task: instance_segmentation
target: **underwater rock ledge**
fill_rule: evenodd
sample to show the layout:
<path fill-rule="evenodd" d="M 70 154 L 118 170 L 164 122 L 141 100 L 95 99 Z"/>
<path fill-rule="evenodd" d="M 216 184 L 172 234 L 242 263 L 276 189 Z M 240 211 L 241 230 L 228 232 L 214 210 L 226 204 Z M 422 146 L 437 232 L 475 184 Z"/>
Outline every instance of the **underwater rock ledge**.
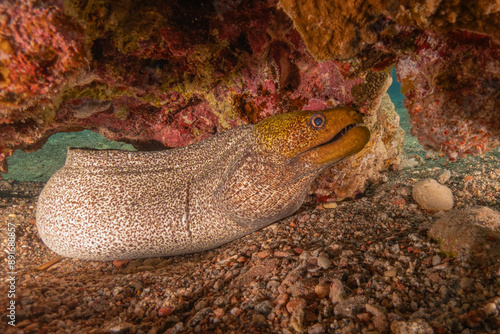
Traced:
<path fill-rule="evenodd" d="M 399 7 L 371 4 L 371 11 L 364 7 L 345 8 L 329 18 L 331 10 L 321 11 L 322 7 L 342 8 L 341 1 L 317 2 L 317 24 L 310 26 L 295 12 L 312 4 L 308 1 L 213 1 L 171 2 L 153 1 L 143 4 L 130 1 L 119 2 L 35 1 L 5 1 L 0 7 L 0 166 L 6 171 L 6 160 L 16 149 L 37 150 L 55 133 L 90 129 L 110 139 L 128 142 L 141 150 L 184 146 L 208 138 L 213 134 L 238 125 L 257 122 L 272 115 L 300 109 L 317 110 L 343 105 L 359 106 L 372 127 L 374 141 L 369 146 L 376 149 L 358 156 L 350 164 L 377 159 L 375 164 L 363 164 L 362 173 L 346 175 L 343 181 L 320 179 L 313 193 L 324 200 L 352 196 L 363 189 L 367 180 L 384 168 L 397 168 L 402 156 L 402 133 L 398 128 L 398 116 L 380 111 L 390 109 L 387 102 L 380 103 L 390 80 L 386 71 L 395 65 L 406 96 L 405 104 L 409 108 L 414 132 L 425 146 L 443 152 L 450 158 L 483 152 L 498 145 L 500 133 L 498 98 L 494 91 L 498 81 L 498 31 L 494 28 L 499 16 L 494 11 L 462 2 L 451 7 L 441 1 L 449 20 L 442 24 L 438 9 L 415 10 L 415 5 L 405 4 Z M 461 146 L 464 136 L 455 127 L 467 124 L 472 140 Z M 312 43 L 319 25 L 326 43 Z M 468 8 L 473 21 L 457 14 L 453 23 L 453 13 L 463 13 Z M 325 22 L 335 22 L 329 34 L 324 34 Z M 458 95 L 469 97 L 465 105 L 456 103 Z M 429 113 L 416 115 L 420 104 Z M 451 112 L 458 121 L 444 121 Z M 436 94 L 441 104 L 430 105 Z M 340 35 L 334 28 L 338 26 L 346 27 Z M 440 140 L 448 130 L 447 141 Z M 455 67 L 457 61 L 466 65 Z M 421 71 L 420 78 L 413 70 Z M 441 75 L 431 76 L 437 70 Z"/>

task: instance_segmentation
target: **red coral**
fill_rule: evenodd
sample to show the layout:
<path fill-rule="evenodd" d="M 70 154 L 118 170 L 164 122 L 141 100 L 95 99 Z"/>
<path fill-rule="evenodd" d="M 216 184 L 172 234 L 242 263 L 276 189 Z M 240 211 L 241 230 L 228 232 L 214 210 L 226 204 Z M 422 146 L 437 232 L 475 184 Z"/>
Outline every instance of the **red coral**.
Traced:
<path fill-rule="evenodd" d="M 3 80 L 0 84 L 3 88 L 0 92 L 0 116 L 19 118 L 27 115 L 10 115 L 5 111 L 14 106 L 17 108 L 30 106 L 43 100 L 48 103 L 48 99 L 57 93 L 62 84 L 68 80 L 69 76 L 81 67 L 84 61 L 84 36 L 80 28 L 69 20 L 62 12 L 60 8 L 42 3 L 25 0 L 19 0 L 14 2 L 8 1 L 0 3 L 0 15 L 2 19 L 0 23 L 0 40 L 6 47 L 0 49 L 0 71 L 3 67 Z"/>
<path fill-rule="evenodd" d="M 489 37 L 465 32 L 453 32 L 442 38 L 431 32 L 422 32 L 417 42 L 418 47 L 415 53 L 410 54 L 398 61 L 397 70 L 398 80 L 402 82 L 406 97 L 405 102 L 413 126 L 412 133 L 423 146 L 445 153 L 451 161 L 469 154 L 480 154 L 500 144 L 500 104 L 499 93 L 500 71 L 500 46 Z"/>

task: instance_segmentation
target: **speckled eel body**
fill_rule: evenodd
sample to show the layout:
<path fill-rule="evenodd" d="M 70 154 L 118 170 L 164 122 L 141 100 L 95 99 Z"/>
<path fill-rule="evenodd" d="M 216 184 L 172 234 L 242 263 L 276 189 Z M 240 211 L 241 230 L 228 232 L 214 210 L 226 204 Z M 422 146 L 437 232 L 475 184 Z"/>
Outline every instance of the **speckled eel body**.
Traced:
<path fill-rule="evenodd" d="M 369 132 L 362 124 L 361 115 L 351 108 L 338 108 L 319 112 L 301 111 L 274 116 L 257 124 L 237 127 L 190 146 L 165 151 L 149 152 L 104 151 L 81 149 L 69 149 L 65 165 L 48 181 L 39 198 L 36 219 L 39 234 L 47 246 L 60 255 L 76 258 L 101 261 L 187 254 L 214 248 L 264 227 L 295 212 L 303 202 L 311 183 L 321 171 L 344 158 L 360 151 L 369 140 Z"/>

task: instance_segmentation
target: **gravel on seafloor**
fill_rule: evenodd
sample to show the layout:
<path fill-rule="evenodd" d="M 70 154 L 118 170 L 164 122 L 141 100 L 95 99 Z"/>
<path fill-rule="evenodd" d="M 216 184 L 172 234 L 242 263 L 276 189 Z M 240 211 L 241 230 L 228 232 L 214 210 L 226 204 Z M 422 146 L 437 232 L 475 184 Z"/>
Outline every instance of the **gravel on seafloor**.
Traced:
<path fill-rule="evenodd" d="M 326 206 L 306 204 L 296 214 L 266 228 L 214 250 L 198 254 L 177 257 L 108 262 L 83 261 L 66 258 L 46 269 L 39 270 L 40 266 L 58 257 L 39 240 L 35 224 L 36 199 L 44 184 L 0 181 L 0 208 L 1 250 L 8 249 L 8 226 L 14 226 L 16 231 L 15 276 L 15 327 L 8 325 L 10 278 L 7 252 L 2 252 L 0 304 L 0 333 L 306 333 L 500 333 L 500 259 L 483 256 L 480 261 L 448 257 L 428 235 L 429 229 L 443 214 L 424 211 L 412 198 L 412 186 L 419 181 L 432 177 L 452 189 L 456 209 L 481 206 L 500 211 L 500 155 L 498 150 L 480 157 L 470 157 L 451 164 L 438 158 L 422 159 L 410 169 L 385 172 L 357 199 Z"/>

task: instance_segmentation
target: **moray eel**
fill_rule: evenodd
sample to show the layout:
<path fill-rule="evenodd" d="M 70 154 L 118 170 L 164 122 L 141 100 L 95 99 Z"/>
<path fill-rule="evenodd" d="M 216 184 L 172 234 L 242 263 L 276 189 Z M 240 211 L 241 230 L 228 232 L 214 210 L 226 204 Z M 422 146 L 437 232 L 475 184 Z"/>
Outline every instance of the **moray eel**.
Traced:
<path fill-rule="evenodd" d="M 342 107 L 319 112 L 299 111 L 274 116 L 254 125 L 239 126 L 193 145 L 165 151 L 145 152 L 132 152 L 112 150 L 69 149 L 65 165 L 50 178 L 39 197 L 36 215 L 37 228 L 44 243 L 55 252 L 63 256 L 81 259 L 106 261 L 187 254 L 212 249 L 248 234 L 292 214 L 301 206 L 312 182 L 324 169 L 361 150 L 369 140 L 369 130 L 362 125 L 362 115 L 352 108 Z"/>

